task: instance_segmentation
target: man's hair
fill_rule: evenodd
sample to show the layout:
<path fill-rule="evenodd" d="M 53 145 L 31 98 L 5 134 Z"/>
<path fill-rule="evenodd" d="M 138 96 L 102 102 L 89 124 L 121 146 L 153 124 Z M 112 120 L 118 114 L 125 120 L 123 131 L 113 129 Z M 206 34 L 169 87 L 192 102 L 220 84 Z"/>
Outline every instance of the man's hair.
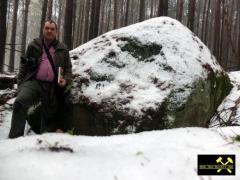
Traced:
<path fill-rule="evenodd" d="M 48 22 L 51 24 L 53 23 L 55 26 L 57 31 L 58 28 L 57 23 L 55 21 L 51 20 L 46 20 L 44 23 L 44 27 L 47 21 Z"/>

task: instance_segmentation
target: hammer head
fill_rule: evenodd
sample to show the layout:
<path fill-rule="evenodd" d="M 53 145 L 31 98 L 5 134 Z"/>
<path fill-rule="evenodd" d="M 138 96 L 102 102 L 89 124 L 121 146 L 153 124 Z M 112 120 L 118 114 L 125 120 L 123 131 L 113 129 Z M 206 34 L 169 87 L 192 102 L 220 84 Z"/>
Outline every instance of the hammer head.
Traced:
<path fill-rule="evenodd" d="M 233 164 L 233 162 L 232 158 L 229 157 L 227 158 L 228 162 L 229 162 Z"/>
<path fill-rule="evenodd" d="M 218 163 L 222 161 L 222 157 L 221 156 L 215 161 Z"/>

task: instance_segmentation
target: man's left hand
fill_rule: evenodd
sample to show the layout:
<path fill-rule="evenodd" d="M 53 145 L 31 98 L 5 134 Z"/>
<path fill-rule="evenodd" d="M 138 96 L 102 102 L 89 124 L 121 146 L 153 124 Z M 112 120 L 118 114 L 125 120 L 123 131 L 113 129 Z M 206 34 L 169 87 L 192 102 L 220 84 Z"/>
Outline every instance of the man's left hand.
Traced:
<path fill-rule="evenodd" d="M 66 80 L 62 78 L 61 78 L 58 83 L 60 87 L 65 87 L 66 85 Z"/>

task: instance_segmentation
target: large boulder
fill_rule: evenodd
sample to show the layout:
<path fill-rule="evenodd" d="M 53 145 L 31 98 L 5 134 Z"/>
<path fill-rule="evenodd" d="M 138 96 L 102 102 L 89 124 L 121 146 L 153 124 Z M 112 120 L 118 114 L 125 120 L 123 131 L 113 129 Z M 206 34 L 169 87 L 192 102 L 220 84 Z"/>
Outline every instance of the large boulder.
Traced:
<path fill-rule="evenodd" d="M 169 128 L 195 126 L 206 127 L 210 119 L 218 106 L 231 89 L 231 85 L 227 74 L 225 73 L 207 47 L 201 42 L 197 36 L 179 22 L 173 19 L 165 17 L 159 17 L 106 33 L 71 51 L 70 55 L 72 60 L 73 65 L 74 81 L 72 91 L 61 116 L 60 117 L 68 123 L 64 125 L 68 129 L 74 128 L 74 133 L 78 134 L 99 135 L 104 135 L 128 133 Z"/>

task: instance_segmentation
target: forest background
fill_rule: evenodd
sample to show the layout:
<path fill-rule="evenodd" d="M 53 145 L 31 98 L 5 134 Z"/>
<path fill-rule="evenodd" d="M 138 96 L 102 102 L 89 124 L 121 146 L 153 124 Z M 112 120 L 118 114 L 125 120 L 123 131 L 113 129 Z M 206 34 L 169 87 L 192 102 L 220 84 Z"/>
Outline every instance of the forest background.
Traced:
<path fill-rule="evenodd" d="M 73 49 L 106 32 L 139 22 L 152 18 L 162 16 L 167 16 L 177 19 L 185 25 L 199 37 L 209 48 L 222 66 L 227 71 L 240 70 L 240 0 L 1 0 L 0 3 L 0 72 L 11 72 L 18 71 L 20 56 L 24 54 L 27 44 L 34 38 L 41 36 L 43 22 L 48 19 L 52 19 L 56 21 L 58 25 L 58 38 L 65 43 L 66 43 L 69 49 Z"/>

